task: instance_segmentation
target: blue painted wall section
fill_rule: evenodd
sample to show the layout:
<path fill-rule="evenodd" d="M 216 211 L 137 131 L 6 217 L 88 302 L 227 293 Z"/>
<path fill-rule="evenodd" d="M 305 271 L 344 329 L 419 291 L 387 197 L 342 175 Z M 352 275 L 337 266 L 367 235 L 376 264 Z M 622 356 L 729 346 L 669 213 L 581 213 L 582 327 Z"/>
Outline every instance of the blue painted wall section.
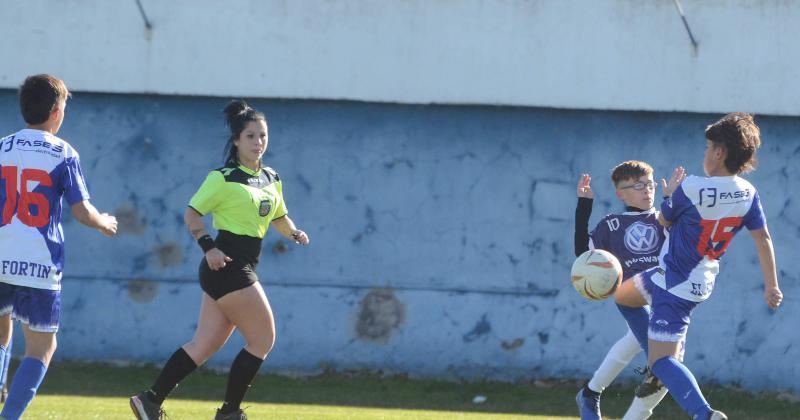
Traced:
<path fill-rule="evenodd" d="M 586 377 L 626 328 L 612 303 L 583 301 L 569 284 L 576 182 L 580 173 L 591 172 L 597 197 L 592 223 L 621 208 L 608 179 L 609 169 L 621 160 L 642 159 L 652 163 L 660 177 L 680 163 L 696 174 L 702 173 L 703 128 L 719 116 L 675 113 L 645 113 L 478 107 L 405 106 L 334 102 L 261 100 L 252 105 L 267 112 L 271 141 L 266 162 L 281 174 L 290 214 L 312 237 L 312 246 L 302 249 L 271 232 L 265 239 L 259 272 L 277 316 L 278 342 L 265 370 L 312 373 L 329 367 L 379 369 L 421 376 L 510 379 L 545 377 Z M 61 135 L 79 150 L 95 205 L 119 216 L 120 234 L 113 240 L 81 227 L 66 213 L 67 258 L 59 358 L 100 360 L 134 360 L 160 363 L 192 335 L 201 296 L 195 276 L 201 253 L 181 222 L 184 207 L 209 170 L 220 165 L 227 132 L 220 112 L 224 99 L 77 94 L 70 102 Z M 797 331 L 800 262 L 793 254 L 800 246 L 800 196 L 795 187 L 800 175 L 800 118 L 760 117 L 764 143 L 759 171 L 748 177 L 759 188 L 775 242 L 785 301 L 780 311 L 769 311 L 763 300 L 757 256 L 747 233 L 741 233 L 722 262 L 722 273 L 713 297 L 697 309 L 689 334 L 687 364 L 705 381 L 736 383 L 751 389 L 800 389 L 800 340 Z M 0 93 L 0 129 L 8 134 L 21 126 L 15 92 Z M 210 363 L 227 364 L 237 353 L 242 340 L 237 335 Z"/>

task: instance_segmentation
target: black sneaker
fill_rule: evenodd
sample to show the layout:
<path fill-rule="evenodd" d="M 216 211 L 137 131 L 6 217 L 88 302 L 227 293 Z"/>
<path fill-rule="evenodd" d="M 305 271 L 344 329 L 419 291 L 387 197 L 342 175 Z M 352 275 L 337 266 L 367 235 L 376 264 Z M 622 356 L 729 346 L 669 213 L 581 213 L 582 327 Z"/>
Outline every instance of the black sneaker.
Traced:
<path fill-rule="evenodd" d="M 240 409 L 232 413 L 224 414 L 218 409 L 214 420 L 247 420 L 247 417 L 243 410 Z"/>
<path fill-rule="evenodd" d="M 639 398 L 644 398 L 654 394 L 662 389 L 664 385 L 648 368 L 645 372 L 645 376 L 643 382 L 636 388 L 635 392 L 635 396 Z"/>
<path fill-rule="evenodd" d="M 165 419 L 165 413 L 159 405 L 149 400 L 146 395 L 146 391 L 130 398 L 130 405 L 133 412 L 138 420 L 160 420 Z"/>

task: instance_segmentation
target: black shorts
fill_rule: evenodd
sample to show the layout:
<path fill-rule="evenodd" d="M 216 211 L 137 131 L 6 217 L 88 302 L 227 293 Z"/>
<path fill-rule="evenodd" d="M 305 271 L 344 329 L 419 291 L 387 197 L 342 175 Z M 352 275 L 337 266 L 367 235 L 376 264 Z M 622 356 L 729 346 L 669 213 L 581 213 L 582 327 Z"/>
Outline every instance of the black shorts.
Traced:
<path fill-rule="evenodd" d="M 229 293 L 248 287 L 259 280 L 254 270 L 254 266 L 250 264 L 235 264 L 235 261 L 227 264 L 222 269 L 215 271 L 210 269 L 205 258 L 203 258 L 200 264 L 199 271 L 200 284 L 203 291 L 209 295 L 212 299 L 217 300 Z"/>

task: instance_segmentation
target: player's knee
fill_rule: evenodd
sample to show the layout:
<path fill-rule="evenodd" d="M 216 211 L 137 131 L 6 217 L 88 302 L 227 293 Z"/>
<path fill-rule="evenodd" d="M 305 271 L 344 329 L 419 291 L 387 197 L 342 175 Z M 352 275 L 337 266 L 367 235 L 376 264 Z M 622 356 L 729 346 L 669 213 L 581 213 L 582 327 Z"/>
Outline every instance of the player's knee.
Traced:
<path fill-rule="evenodd" d="M 208 340 L 193 340 L 184 345 L 184 349 L 198 366 L 203 364 L 212 356 L 224 345 L 224 341 L 220 343 L 216 340 L 212 341 Z"/>
<path fill-rule="evenodd" d="M 37 335 L 35 339 L 26 340 L 26 347 L 25 356 L 41 360 L 46 365 L 48 365 L 56 350 L 57 346 L 57 340 L 54 333 L 50 334 Z"/>
<path fill-rule="evenodd" d="M 247 344 L 248 350 L 255 355 L 259 357 L 265 358 L 271 351 L 275 344 L 275 333 L 266 333 L 248 340 Z"/>

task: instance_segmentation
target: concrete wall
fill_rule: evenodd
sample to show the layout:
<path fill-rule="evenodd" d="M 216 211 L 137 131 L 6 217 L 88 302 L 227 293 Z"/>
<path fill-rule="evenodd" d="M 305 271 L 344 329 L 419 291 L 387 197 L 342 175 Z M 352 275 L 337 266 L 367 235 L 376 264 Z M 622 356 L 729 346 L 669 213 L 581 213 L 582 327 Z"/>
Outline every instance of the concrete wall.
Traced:
<path fill-rule="evenodd" d="M 254 102 L 269 118 L 271 143 L 266 161 L 280 172 L 291 216 L 312 236 L 312 246 L 300 249 L 272 232 L 265 238 L 259 273 L 277 316 L 278 342 L 264 369 L 272 371 L 316 372 L 326 367 L 382 369 L 424 376 L 513 379 L 549 376 L 583 377 L 589 375 L 626 326 L 611 302 L 588 302 L 579 297 L 567 280 L 571 260 L 575 185 L 580 172 L 592 172 L 597 196 L 593 224 L 606 213 L 621 209 L 606 178 L 610 167 L 624 159 L 651 160 L 660 176 L 679 163 L 700 174 L 704 126 L 719 116 L 669 113 L 570 111 L 510 108 L 381 105 L 336 102 L 263 100 Z M 62 327 L 58 357 L 97 360 L 130 360 L 160 362 L 192 335 L 201 296 L 195 273 L 201 254 L 180 221 L 186 203 L 209 169 L 220 165 L 226 132 L 221 117 L 222 99 L 79 94 L 69 103 L 62 135 L 78 148 L 96 207 L 114 212 L 120 220 L 120 235 L 109 240 L 66 217 L 67 254 Z M 794 118 L 760 117 L 764 141 L 760 169 L 749 178 L 759 187 L 774 237 L 785 301 L 781 310 L 770 312 L 763 301 L 756 251 L 744 232 L 727 253 L 714 297 L 696 310 L 689 336 L 687 363 L 704 381 L 735 382 L 749 388 L 798 389 L 800 346 L 797 331 L 800 262 L 792 254 L 800 245 L 800 195 L 793 186 L 800 175 L 800 120 Z M 0 132 L 11 133 L 21 125 L 14 92 L 0 92 Z M 239 350 L 242 339 L 235 337 L 211 363 L 226 365 Z"/>
<path fill-rule="evenodd" d="M 792 1 L 734 0 L 683 0 L 684 9 L 700 47 L 693 48 L 672 0 L 594 0 L 572 1 L 517 0 L 420 0 L 388 1 L 346 0 L 228 0 L 186 0 L 170 1 L 140 0 L 153 27 L 147 29 L 134 0 L 26 1 L 0 0 L 3 23 L 0 27 L 0 87 L 15 88 L 26 75 L 39 71 L 61 75 L 76 91 L 328 99 L 408 103 L 486 104 L 588 109 L 720 112 L 739 110 L 775 115 L 800 115 L 796 86 L 800 75 L 800 3 Z"/>

